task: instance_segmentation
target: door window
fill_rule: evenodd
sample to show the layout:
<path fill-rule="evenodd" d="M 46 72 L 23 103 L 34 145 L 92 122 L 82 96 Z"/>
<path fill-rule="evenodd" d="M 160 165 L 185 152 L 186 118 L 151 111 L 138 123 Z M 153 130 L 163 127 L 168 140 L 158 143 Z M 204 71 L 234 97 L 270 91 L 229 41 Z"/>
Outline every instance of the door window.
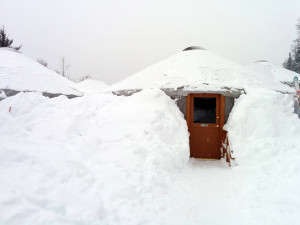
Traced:
<path fill-rule="evenodd" d="M 208 123 L 215 124 L 216 122 L 216 98 L 212 97 L 194 97 L 194 101 L 193 122 L 196 123 Z"/>

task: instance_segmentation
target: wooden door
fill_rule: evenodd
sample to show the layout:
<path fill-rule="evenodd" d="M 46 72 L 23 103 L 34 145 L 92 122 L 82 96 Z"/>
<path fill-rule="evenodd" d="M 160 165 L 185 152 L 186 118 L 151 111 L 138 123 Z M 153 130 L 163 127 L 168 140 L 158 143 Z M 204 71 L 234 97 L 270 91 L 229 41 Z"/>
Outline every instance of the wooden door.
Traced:
<path fill-rule="evenodd" d="M 189 94 L 187 98 L 187 121 L 190 134 L 190 156 L 195 158 L 216 159 L 220 159 L 221 155 L 220 146 L 221 148 L 221 137 L 222 133 L 220 128 L 222 124 L 221 114 L 220 110 L 221 106 L 221 96 L 218 94 Z"/>

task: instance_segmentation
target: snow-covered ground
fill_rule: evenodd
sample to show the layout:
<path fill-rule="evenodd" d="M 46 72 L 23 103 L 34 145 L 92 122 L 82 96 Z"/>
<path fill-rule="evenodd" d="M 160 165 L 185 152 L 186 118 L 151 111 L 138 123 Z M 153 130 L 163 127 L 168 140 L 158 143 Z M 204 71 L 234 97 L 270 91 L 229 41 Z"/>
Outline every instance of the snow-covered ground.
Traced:
<path fill-rule="evenodd" d="M 299 141 L 300 121 L 293 111 L 293 101 L 291 96 L 264 89 L 246 89 L 246 93 L 238 99 L 226 126 L 230 136 L 235 153 L 237 165 L 231 168 L 223 161 L 205 161 L 189 159 L 188 134 L 186 123 L 181 113 L 174 102 L 160 90 L 151 89 L 139 92 L 129 97 L 117 96 L 110 94 L 87 93 L 84 97 L 69 99 L 63 96 L 50 99 L 37 93 L 22 93 L 0 101 L 0 224 L 44 224 L 222 224 L 300 224 L 300 148 Z M 12 107 L 11 113 L 7 110 Z"/>
<path fill-rule="evenodd" d="M 79 96 L 83 94 L 82 93 L 73 88 L 74 83 L 51 70 L 43 66 L 37 62 L 32 59 L 25 56 L 20 53 L 9 48 L 0 48 L 0 89 L 8 89 L 16 91 L 30 91 L 45 92 L 53 94 L 58 94 L 75 95 Z"/>
<path fill-rule="evenodd" d="M 110 86 L 108 85 L 102 81 L 97 80 L 93 79 L 87 79 L 75 84 L 74 88 L 81 91 L 85 93 L 88 92 L 99 92 L 105 90 Z"/>

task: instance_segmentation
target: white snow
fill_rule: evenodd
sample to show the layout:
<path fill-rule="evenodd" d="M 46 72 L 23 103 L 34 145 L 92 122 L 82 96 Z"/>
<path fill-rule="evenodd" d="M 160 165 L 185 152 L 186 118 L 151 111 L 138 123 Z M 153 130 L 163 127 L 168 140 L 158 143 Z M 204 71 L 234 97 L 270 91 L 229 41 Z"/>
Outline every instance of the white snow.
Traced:
<path fill-rule="evenodd" d="M 45 92 L 55 94 L 66 94 L 81 95 L 81 92 L 78 91 L 71 87 L 74 83 L 51 70 L 41 65 L 37 62 L 27 57 L 16 51 L 14 51 L 8 48 L 0 48 L 0 89 L 9 89 L 17 91 L 32 91 Z"/>
<path fill-rule="evenodd" d="M 300 121 L 293 111 L 293 101 L 291 96 L 264 89 L 249 89 L 238 99 L 226 126 L 235 152 L 237 165 L 231 168 L 223 161 L 205 161 L 189 159 L 188 135 L 186 122 L 175 103 L 160 90 L 145 90 L 128 97 L 120 97 L 110 94 L 86 93 L 84 97 L 68 99 L 64 96 L 50 99 L 42 96 L 38 93 L 22 93 L 0 101 L 0 224 L 44 224 L 208 224 L 262 224 L 266 225 L 289 224 L 300 224 L 300 148 L 299 141 Z M 11 114 L 7 111 L 12 106 Z"/>
<path fill-rule="evenodd" d="M 263 60 L 260 60 L 248 65 L 248 68 L 253 70 L 270 77 L 273 78 L 278 81 L 287 82 L 293 82 L 294 77 L 296 76 L 300 77 L 300 74 L 294 72 L 286 69 L 280 66 L 278 66 L 267 61 Z"/>
<path fill-rule="evenodd" d="M 150 88 L 167 88 L 176 89 L 183 86 L 185 90 L 213 91 L 226 90 L 229 88 L 243 89 L 248 88 L 265 88 L 285 92 L 294 93 L 293 89 L 286 86 L 266 75 L 257 73 L 229 60 L 223 58 L 207 50 L 191 50 L 189 51 L 183 51 L 176 54 L 125 79 L 111 86 L 109 89 L 114 91 Z"/>
<path fill-rule="evenodd" d="M 82 91 L 83 92 L 95 92 L 93 91 L 99 92 L 105 90 L 110 86 L 108 85 L 102 81 L 97 80 L 93 79 L 86 79 L 88 80 L 84 80 L 78 83 L 76 83 L 74 87 L 78 90 Z"/>
<path fill-rule="evenodd" d="M 36 93 L 22 93 L 0 102 L 0 116 L 1 120 L 0 139 L 0 204 L 0 223 L 11 224 L 47 224 L 52 222 L 56 224 L 135 224 L 145 221 L 152 221 L 161 206 L 154 206 L 151 202 L 161 202 L 160 196 L 164 195 L 174 179 L 173 175 L 185 166 L 188 160 L 188 135 L 186 123 L 174 102 L 161 91 L 145 91 L 128 98 L 115 96 L 111 94 L 87 94 L 83 97 L 70 100 L 63 96 L 51 99 L 42 96 Z M 11 114 L 7 111 L 12 106 Z"/>

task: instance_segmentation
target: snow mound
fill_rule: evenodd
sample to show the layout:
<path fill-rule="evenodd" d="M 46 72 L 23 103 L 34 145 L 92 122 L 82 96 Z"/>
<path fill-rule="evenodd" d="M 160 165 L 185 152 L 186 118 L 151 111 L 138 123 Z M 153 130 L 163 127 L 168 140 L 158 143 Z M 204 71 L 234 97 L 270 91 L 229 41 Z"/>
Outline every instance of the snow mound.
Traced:
<path fill-rule="evenodd" d="M 265 60 L 259 60 L 249 65 L 248 68 L 265 75 L 270 77 L 278 81 L 285 82 L 293 82 L 294 77 L 296 76 L 300 77 L 300 74 L 294 72 L 281 67 L 273 64 Z"/>
<path fill-rule="evenodd" d="M 230 167 L 222 161 L 189 160 L 188 135 L 186 122 L 175 103 L 160 90 L 144 90 L 129 97 L 117 96 L 107 93 L 86 93 L 84 97 L 68 99 L 64 96 L 49 99 L 38 93 L 22 93 L 0 101 L 0 224 L 44 225 L 57 224 L 74 224 L 83 225 L 106 224 L 150 225 L 155 224 L 187 224 L 196 225 L 201 224 L 214 225 L 224 223 L 232 225 L 249 224 L 264 224 L 268 225 L 299 224 L 300 194 L 300 150 L 299 139 L 300 121 L 293 112 L 292 96 L 265 89 L 249 89 L 237 100 L 226 125 L 238 165 Z"/>
<path fill-rule="evenodd" d="M 290 95 L 283 94 L 272 91 L 260 89 L 248 89 L 244 95 L 237 99 L 226 126 L 230 138 L 232 142 L 232 147 L 234 151 L 239 170 L 244 171 L 245 195 L 242 199 L 250 205 L 254 221 L 246 224 L 291 224 L 300 222 L 298 214 L 300 207 L 300 148 L 299 141 L 300 121 L 297 115 L 293 113 L 293 97 Z"/>
<path fill-rule="evenodd" d="M 120 97 L 110 94 L 87 94 L 83 97 L 68 100 L 65 96 L 49 99 L 37 93 L 21 93 L 0 102 L 0 116 L 1 120 L 0 139 L 0 224 L 6 224 L 93 224 L 141 224 L 152 223 L 155 219 L 155 215 L 164 207 L 153 202 L 159 202 L 174 179 L 174 174 L 187 165 L 189 154 L 187 126 L 182 114 L 174 102 L 160 90 L 146 90 L 128 97 Z M 7 111 L 12 106 L 11 114 Z"/>
<path fill-rule="evenodd" d="M 55 94 L 77 95 L 81 95 L 81 93 L 73 88 L 71 88 L 73 82 L 61 76 L 49 69 L 41 65 L 37 62 L 25 56 L 20 53 L 10 50 L 6 48 L 0 48 L 0 89 L 8 89 L 18 91 L 32 91 L 45 92 Z"/>
<path fill-rule="evenodd" d="M 183 51 L 176 54 L 125 79 L 111 86 L 109 89 L 113 91 L 142 89 L 146 88 L 175 89 L 182 87 L 186 90 L 197 91 L 218 91 L 226 89 L 227 90 L 232 88 L 243 89 L 250 87 L 255 88 L 265 88 L 279 91 L 292 93 L 293 90 L 270 77 L 256 72 L 219 56 L 206 50 L 195 49 L 191 51 Z"/>
<path fill-rule="evenodd" d="M 108 85 L 102 81 L 92 79 L 88 79 L 75 84 L 75 87 L 76 89 L 81 91 L 84 92 L 99 91 L 97 92 L 102 91 L 108 88 L 110 86 Z"/>
<path fill-rule="evenodd" d="M 271 160 L 274 156 L 279 155 L 284 152 L 288 154 L 289 152 L 300 151 L 300 145 L 295 146 L 296 141 L 299 139 L 300 121 L 297 115 L 293 113 L 294 109 L 293 96 L 286 94 L 277 93 L 272 91 L 261 89 L 246 89 L 247 94 L 242 95 L 236 102 L 225 127 L 228 131 L 234 149 L 239 149 L 236 152 L 238 161 L 245 163 L 261 163 L 265 160 Z"/>

